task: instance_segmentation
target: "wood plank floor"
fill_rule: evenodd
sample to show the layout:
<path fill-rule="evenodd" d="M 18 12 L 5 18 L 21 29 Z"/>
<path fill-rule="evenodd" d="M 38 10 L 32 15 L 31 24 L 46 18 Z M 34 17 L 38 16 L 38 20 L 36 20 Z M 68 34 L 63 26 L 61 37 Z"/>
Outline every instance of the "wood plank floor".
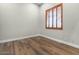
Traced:
<path fill-rule="evenodd" d="M 75 48 L 72 47 L 64 44 L 59 43 L 55 41 L 51 40 L 50 39 L 39 36 L 37 37 L 33 37 L 21 40 L 11 41 L 13 42 L 0 43 L 0 55 L 79 55 L 79 49 Z"/>

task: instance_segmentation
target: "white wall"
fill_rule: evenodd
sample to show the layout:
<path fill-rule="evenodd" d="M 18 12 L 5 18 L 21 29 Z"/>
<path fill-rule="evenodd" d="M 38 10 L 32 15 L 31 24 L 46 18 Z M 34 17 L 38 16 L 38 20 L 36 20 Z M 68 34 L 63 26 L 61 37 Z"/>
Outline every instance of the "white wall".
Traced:
<path fill-rule="evenodd" d="M 79 45 L 79 19 L 78 22 L 76 26 L 75 25 L 75 29 L 72 34 L 70 39 L 72 39 L 71 43 L 72 42 L 78 45 Z"/>
<path fill-rule="evenodd" d="M 39 24 L 38 25 L 39 22 L 39 6 L 38 6 L 34 4 L 20 4 L 22 3 L 18 4 L 10 4 L 6 3 L 6 4 L 1 3 L 0 6 L 0 40 L 10 39 L 22 37 L 31 35 L 35 35 L 39 33 L 39 28 L 38 30 L 39 26 L 38 28 Z"/>
<path fill-rule="evenodd" d="M 4 3 L 0 4 L 0 40 L 12 39 L 15 38 L 27 36 L 32 35 L 41 34 L 46 35 L 50 37 L 58 39 L 64 41 L 79 45 L 79 36 L 78 38 L 79 32 L 79 4 L 75 3 L 77 4 L 72 3 L 74 4 L 68 4 L 68 3 L 63 5 L 63 12 L 64 18 L 63 20 L 64 24 L 63 22 L 64 27 L 63 25 L 64 29 L 62 30 L 56 30 L 50 29 L 52 30 L 46 29 L 45 28 L 45 10 L 54 6 L 55 4 L 56 6 L 56 3 L 44 4 L 39 8 L 39 6 L 34 4 L 2 4 Z"/>
<path fill-rule="evenodd" d="M 72 3 L 70 3 L 68 4 L 68 3 L 63 4 L 63 15 L 64 15 L 64 19 L 63 19 L 63 26 L 64 27 L 63 30 L 45 29 L 45 10 L 54 6 L 54 5 L 56 5 L 56 4 L 44 4 L 40 7 L 40 12 L 41 14 L 40 15 L 41 15 L 41 20 L 40 21 L 42 24 L 41 24 L 41 28 L 42 28 L 41 34 L 49 36 L 49 37 L 51 37 L 68 42 L 79 45 L 79 40 L 78 40 L 78 36 L 76 37 L 76 35 L 78 35 L 79 32 L 78 30 L 79 30 L 79 28 L 78 28 L 79 27 L 79 24 L 77 24 L 79 22 L 79 4 L 76 3 L 74 4 L 74 3 L 72 4 Z M 74 36 L 74 39 L 73 36 Z M 75 39 L 75 38 L 77 38 Z M 77 25 L 78 25 L 78 26 Z M 76 27 L 75 27 L 76 26 Z M 74 34 L 74 35 L 73 34 Z M 74 41 L 75 41 L 75 42 Z"/>

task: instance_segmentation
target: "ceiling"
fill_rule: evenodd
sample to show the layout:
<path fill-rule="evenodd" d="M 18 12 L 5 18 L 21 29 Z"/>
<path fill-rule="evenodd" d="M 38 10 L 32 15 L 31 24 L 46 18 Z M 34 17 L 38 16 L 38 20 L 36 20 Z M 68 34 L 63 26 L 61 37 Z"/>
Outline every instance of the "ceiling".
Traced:
<path fill-rule="evenodd" d="M 44 3 L 35 3 L 36 5 L 40 6 Z"/>

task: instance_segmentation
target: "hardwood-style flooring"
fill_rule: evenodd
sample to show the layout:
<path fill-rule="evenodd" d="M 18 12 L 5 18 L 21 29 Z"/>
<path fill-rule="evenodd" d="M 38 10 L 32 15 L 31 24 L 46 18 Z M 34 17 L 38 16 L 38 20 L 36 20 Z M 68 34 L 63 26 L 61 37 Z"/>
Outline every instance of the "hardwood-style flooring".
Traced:
<path fill-rule="evenodd" d="M 50 39 L 39 36 L 37 37 L 33 37 L 20 40 L 12 41 L 13 42 L 0 43 L 0 55 L 79 55 L 79 49 L 66 45 L 65 44 L 59 43 L 55 41 L 51 40 Z"/>

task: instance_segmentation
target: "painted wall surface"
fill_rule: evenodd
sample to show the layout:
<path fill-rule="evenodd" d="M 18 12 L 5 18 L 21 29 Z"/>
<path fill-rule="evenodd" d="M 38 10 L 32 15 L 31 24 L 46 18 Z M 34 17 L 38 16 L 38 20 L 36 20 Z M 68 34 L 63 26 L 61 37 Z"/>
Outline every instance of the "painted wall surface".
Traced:
<path fill-rule="evenodd" d="M 1 3 L 0 6 L 0 40 L 9 39 L 11 39 L 21 37 L 32 35 L 35 35 L 39 33 L 39 28 L 38 30 L 39 23 L 38 25 L 39 21 L 39 6 L 38 6 L 34 4 L 23 4 L 19 3 L 21 4 L 16 4 L 12 3 L 14 4 L 4 3 L 5 4 Z"/>
<path fill-rule="evenodd" d="M 0 6 L 0 40 L 12 39 L 15 38 L 27 36 L 39 34 L 47 35 L 47 36 L 58 39 L 64 41 L 79 45 L 79 36 L 78 38 L 79 32 L 79 4 L 75 3 L 67 3 L 63 4 L 63 17 L 64 15 L 63 20 L 63 28 L 64 26 L 63 30 L 62 30 L 46 29 L 45 26 L 45 10 L 50 8 L 58 4 L 54 3 L 43 4 L 39 7 L 38 5 L 34 4 L 22 4 L 24 3 L 20 4 L 7 4 L 7 3 L 5 4 L 1 3 Z"/>
<path fill-rule="evenodd" d="M 70 39 L 72 39 L 71 42 L 76 44 L 79 45 L 79 19 L 78 22 L 73 33 L 72 34 Z"/>
<path fill-rule="evenodd" d="M 67 42 L 69 42 L 74 44 L 79 44 L 78 36 L 77 35 L 78 35 L 78 33 L 79 31 L 78 30 L 79 30 L 79 24 L 77 24 L 79 22 L 79 4 L 76 3 L 65 3 L 65 4 L 63 4 L 63 15 L 64 17 L 63 17 L 63 26 L 64 27 L 63 30 L 54 30 L 54 29 L 47 29 L 45 28 L 45 10 L 48 9 L 54 6 L 54 5 L 56 5 L 56 4 L 44 4 L 40 7 L 40 13 L 41 13 L 41 22 L 42 24 L 41 24 L 42 31 L 41 32 L 43 35 L 46 35 L 53 38 L 56 38 L 56 39 L 62 40 Z M 77 36 L 77 37 L 76 36 Z M 73 38 L 74 37 L 74 38 Z M 74 42 L 75 41 L 75 42 Z"/>

